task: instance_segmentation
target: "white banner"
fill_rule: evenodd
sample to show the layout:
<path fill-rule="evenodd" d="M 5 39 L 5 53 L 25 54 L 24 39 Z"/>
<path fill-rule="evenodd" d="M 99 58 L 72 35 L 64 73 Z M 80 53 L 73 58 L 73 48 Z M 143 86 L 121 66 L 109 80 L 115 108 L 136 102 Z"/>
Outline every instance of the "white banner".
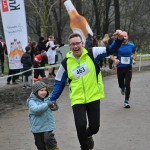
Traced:
<path fill-rule="evenodd" d="M 1 0 L 1 12 L 2 20 L 4 31 L 6 42 L 8 54 L 9 60 L 9 69 L 21 69 L 22 67 L 21 61 L 21 57 L 25 51 L 25 47 L 26 47 L 28 43 L 27 38 L 27 31 L 26 18 L 25 13 L 24 0 Z"/>

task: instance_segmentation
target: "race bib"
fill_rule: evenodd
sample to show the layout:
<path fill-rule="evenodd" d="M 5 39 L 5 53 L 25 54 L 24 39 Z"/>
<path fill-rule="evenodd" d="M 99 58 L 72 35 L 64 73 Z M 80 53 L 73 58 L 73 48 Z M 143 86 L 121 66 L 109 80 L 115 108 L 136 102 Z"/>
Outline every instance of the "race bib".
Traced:
<path fill-rule="evenodd" d="M 90 71 L 86 63 L 82 63 L 84 64 L 81 64 L 71 70 L 75 78 L 76 79 L 77 79 L 85 75 L 90 72 Z"/>
<path fill-rule="evenodd" d="M 130 64 L 130 57 L 121 57 L 121 64 Z"/>

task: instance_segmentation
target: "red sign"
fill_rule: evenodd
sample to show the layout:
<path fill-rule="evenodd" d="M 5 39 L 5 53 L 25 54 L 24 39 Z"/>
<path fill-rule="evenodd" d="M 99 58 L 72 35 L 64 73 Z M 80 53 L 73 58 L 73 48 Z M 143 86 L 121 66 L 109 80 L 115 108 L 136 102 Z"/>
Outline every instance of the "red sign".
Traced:
<path fill-rule="evenodd" d="M 1 1 L 2 3 L 2 10 L 3 12 L 7 12 L 8 11 L 8 7 L 7 0 L 3 0 Z"/>

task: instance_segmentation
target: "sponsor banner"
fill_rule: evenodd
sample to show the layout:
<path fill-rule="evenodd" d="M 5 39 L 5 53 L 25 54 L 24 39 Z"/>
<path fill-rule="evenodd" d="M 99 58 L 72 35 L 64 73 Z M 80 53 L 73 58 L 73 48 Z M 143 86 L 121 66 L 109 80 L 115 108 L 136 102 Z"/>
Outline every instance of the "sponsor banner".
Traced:
<path fill-rule="evenodd" d="M 27 31 L 26 18 L 25 13 L 24 0 L 1 0 L 0 6 L 3 26 L 5 37 L 7 47 L 9 63 L 9 68 L 12 69 L 22 69 L 21 58 L 25 51 L 25 47 L 26 47 L 28 43 L 27 36 Z"/>

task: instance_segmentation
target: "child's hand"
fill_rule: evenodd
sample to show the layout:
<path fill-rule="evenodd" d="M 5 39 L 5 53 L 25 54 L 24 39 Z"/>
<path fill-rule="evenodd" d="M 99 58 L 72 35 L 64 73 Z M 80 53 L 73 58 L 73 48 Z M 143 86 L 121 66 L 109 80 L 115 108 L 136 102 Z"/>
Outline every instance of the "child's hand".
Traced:
<path fill-rule="evenodd" d="M 53 111 L 55 111 L 57 108 L 58 107 L 54 104 L 49 108 Z"/>
<path fill-rule="evenodd" d="M 55 101 L 48 101 L 47 103 L 49 108 L 53 111 L 57 110 L 57 108 L 58 110 L 57 105 Z"/>

